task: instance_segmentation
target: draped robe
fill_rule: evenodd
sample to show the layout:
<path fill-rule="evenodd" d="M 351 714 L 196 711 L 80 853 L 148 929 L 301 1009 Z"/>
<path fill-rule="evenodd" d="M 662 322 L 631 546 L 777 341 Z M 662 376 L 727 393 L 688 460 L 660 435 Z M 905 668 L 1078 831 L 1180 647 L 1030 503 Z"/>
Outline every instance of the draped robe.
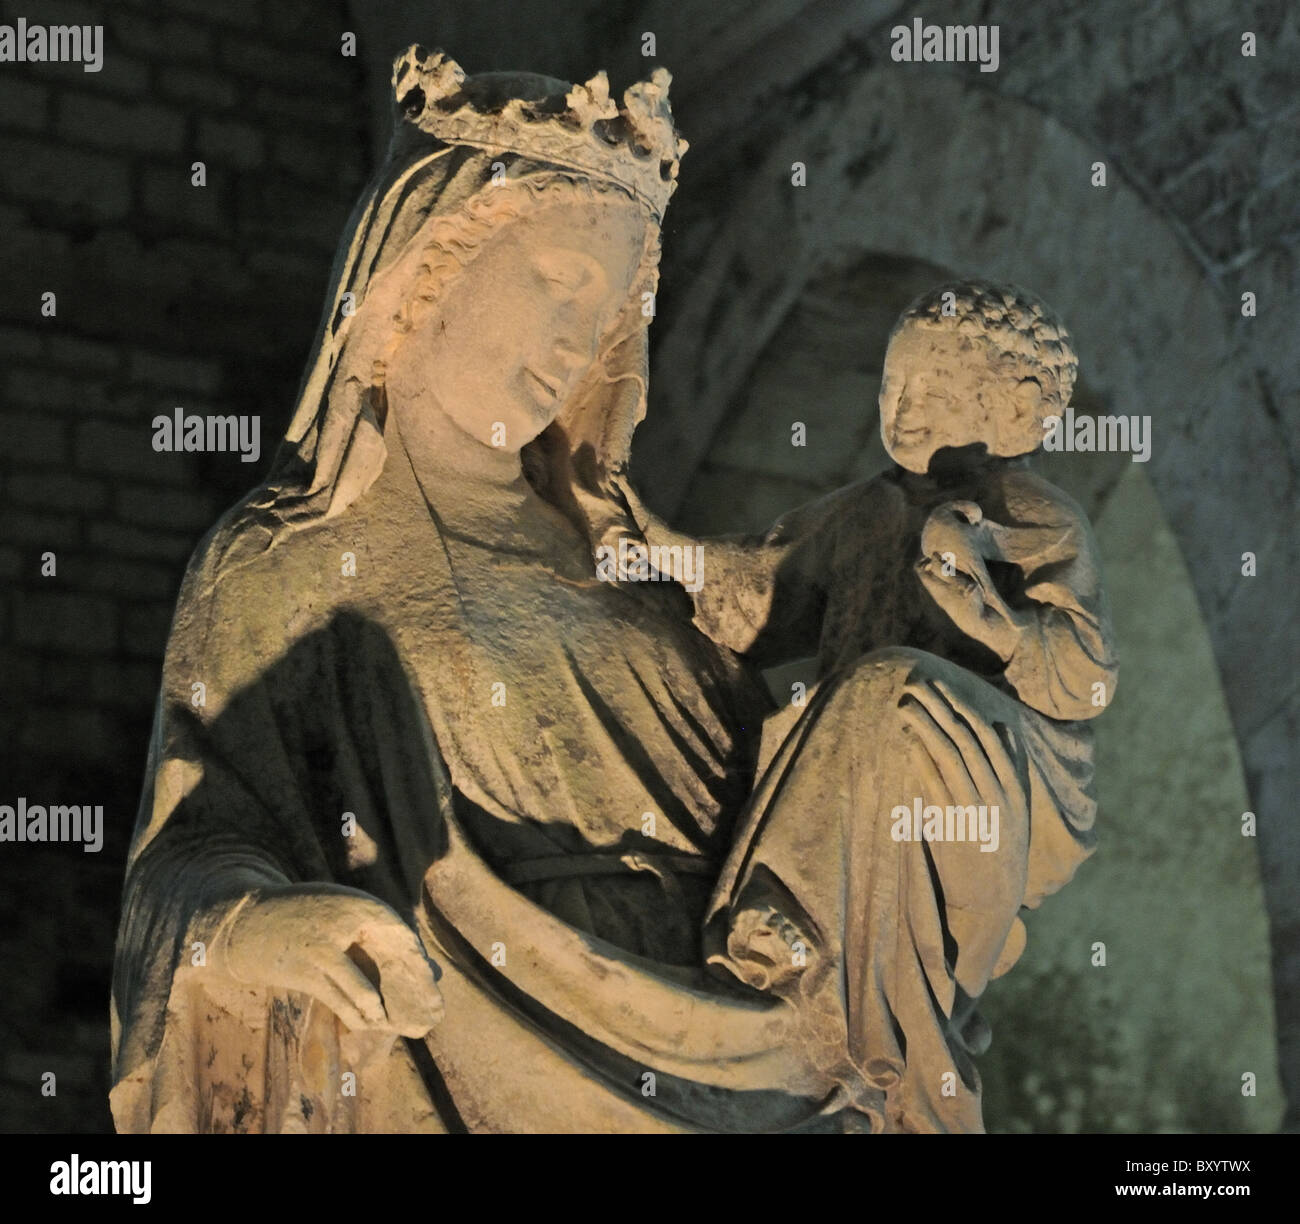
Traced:
<path fill-rule="evenodd" d="M 587 540 L 540 497 L 501 509 L 524 517 L 486 544 L 444 526 L 377 397 L 373 371 L 411 294 L 430 226 L 511 192 L 523 178 L 579 174 L 497 145 L 444 145 L 400 118 L 390 155 L 349 220 L 296 411 L 272 477 L 199 544 L 182 586 L 170 637 L 126 886 L 113 980 L 113 1115 L 119 1131 L 978 1131 L 979 1082 L 969 1055 L 982 1041 L 971 1003 L 1015 955 L 1018 908 L 1070 873 L 1089 847 L 1063 817 L 1039 763 L 1024 752 L 1016 702 L 954 665 L 915 651 L 876 651 L 824 680 L 806 710 L 774 711 L 751 665 L 697 629 L 685 593 L 668 585 L 600 583 Z M 311 996 L 233 979 L 219 954 L 235 918 L 264 890 L 311 883 L 356 887 L 387 904 L 411 926 L 440 970 L 445 1016 L 421 1041 L 350 1029 Z M 904 732 L 908 703 L 947 701 L 937 681 L 964 703 L 1013 777 L 997 855 L 972 846 L 893 843 L 888 812 L 932 784 L 933 767 Z M 647 263 L 618 330 L 566 412 L 574 452 L 607 472 L 620 464 L 646 396 L 643 291 L 655 285 Z M 562 103 L 571 86 L 525 73 L 466 80 L 488 109 L 522 96 Z M 588 489 L 608 523 L 617 531 L 622 509 Z"/>
<path fill-rule="evenodd" d="M 238 510 L 198 548 L 182 589 L 168 648 L 136 838 L 132 848 L 114 978 L 114 1117 L 120 1131 L 703 1131 L 980 1129 L 978 1083 L 966 1045 L 972 1001 L 996 970 L 1032 874 L 1028 817 L 1004 822 L 1001 853 L 889 842 L 887 811 L 918 788 L 895 717 L 920 672 L 960 688 L 980 682 L 918 652 L 878 653 L 821 690 L 801 717 L 776 716 L 749 666 L 693 628 L 688 603 L 675 588 L 600 584 L 575 550 L 488 549 L 439 528 L 400 450 L 354 507 L 265 551 L 241 549 Z M 352 1032 L 309 996 L 235 982 L 201 955 L 251 890 L 307 880 L 353 885 L 389 904 L 415 928 L 440 970 L 446 1017 L 423 1042 Z M 809 967 L 789 984 L 765 990 L 753 970 L 764 943 L 739 931 L 757 896 L 801 917 Z M 587 855 L 621 860 L 611 873 L 531 877 L 526 864 Z M 1070 868 L 1084 855 L 1059 820 L 1039 836 L 1040 855 Z M 1015 725 L 1014 702 L 990 689 L 991 717 Z M 1041 788 L 1021 751 L 1016 765 L 1026 800 Z M 757 775 L 758 742 L 766 724 L 772 762 Z"/>

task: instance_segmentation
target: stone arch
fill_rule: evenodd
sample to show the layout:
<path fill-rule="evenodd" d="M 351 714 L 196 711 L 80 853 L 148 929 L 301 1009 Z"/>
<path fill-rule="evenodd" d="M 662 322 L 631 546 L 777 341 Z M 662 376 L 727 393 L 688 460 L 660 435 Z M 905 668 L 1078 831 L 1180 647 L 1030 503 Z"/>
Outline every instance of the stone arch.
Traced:
<path fill-rule="evenodd" d="M 1089 186 L 1090 166 L 1106 156 L 1040 111 L 951 77 L 918 77 L 882 68 L 866 73 L 849 93 L 823 102 L 784 133 L 717 230 L 677 312 L 659 320 L 654 373 L 654 409 L 638 439 L 661 506 L 671 512 L 681 503 L 714 429 L 744 384 L 758 356 L 813 277 L 827 265 L 875 253 L 922 259 L 958 272 L 996 269 L 1001 278 L 1029 284 L 1060 310 L 1074 331 L 1085 369 L 1097 394 L 1117 405 L 1142 405 L 1164 436 L 1151 461 L 1152 478 L 1172 519 L 1192 522 L 1213 517 L 1195 504 L 1230 505 L 1230 492 L 1220 487 L 1186 488 L 1196 442 L 1198 410 L 1231 400 L 1245 422 L 1271 419 L 1234 343 L 1234 311 L 1220 300 L 1172 226 L 1110 167 L 1106 188 Z M 792 187 L 790 167 L 798 160 L 808 164 L 808 186 Z M 1242 440 L 1267 442 L 1267 429 Z M 1224 594 L 1222 581 L 1201 593 Z"/>

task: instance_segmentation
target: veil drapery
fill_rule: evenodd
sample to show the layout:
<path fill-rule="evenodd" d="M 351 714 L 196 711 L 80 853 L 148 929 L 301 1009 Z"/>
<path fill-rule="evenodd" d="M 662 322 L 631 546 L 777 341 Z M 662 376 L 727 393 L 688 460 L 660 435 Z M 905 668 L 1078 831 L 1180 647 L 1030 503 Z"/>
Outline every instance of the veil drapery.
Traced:
<path fill-rule="evenodd" d="M 393 336 L 396 316 L 409 299 L 422 248 L 438 238 L 438 227 L 476 212 L 487 225 L 524 211 L 543 188 L 562 183 L 583 184 L 581 172 L 505 150 L 444 143 L 400 124 L 387 158 L 349 219 L 331 274 L 324 310 L 290 422 L 267 479 L 233 510 L 220 545 L 224 564 L 236 564 L 273 546 L 281 534 L 339 514 L 362 497 L 381 472 L 388 457 L 382 396 L 374 372 Z M 659 222 L 648 211 L 641 263 L 625 308 L 603 340 L 600 355 L 563 408 L 555 424 L 525 457 L 530 479 L 560 497 L 559 482 L 568 483 L 562 498 L 579 507 L 594 546 L 613 533 L 636 531 L 610 481 L 625 468 L 633 430 L 647 409 L 648 336 L 641 303 L 657 284 Z M 551 96 L 569 86 L 529 74 L 493 74 L 477 79 L 510 96 Z M 462 266 L 473 260 L 472 251 L 455 254 Z"/>

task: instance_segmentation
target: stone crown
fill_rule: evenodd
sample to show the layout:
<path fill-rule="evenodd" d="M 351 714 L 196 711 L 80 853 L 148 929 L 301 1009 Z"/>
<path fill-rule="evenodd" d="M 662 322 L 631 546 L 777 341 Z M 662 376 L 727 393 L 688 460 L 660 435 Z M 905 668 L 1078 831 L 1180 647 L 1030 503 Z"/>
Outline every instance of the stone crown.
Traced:
<path fill-rule="evenodd" d="M 572 85 L 532 74 L 496 73 L 469 76 L 444 53 L 413 46 L 396 58 L 392 76 L 399 126 L 405 122 L 445 143 L 518 154 L 618 184 L 644 203 L 659 221 L 676 186 L 680 158 L 689 146 L 675 131 L 668 99 L 670 73 L 663 67 L 625 91 L 621 105 L 610 97 L 607 74 L 602 70 L 584 84 Z"/>

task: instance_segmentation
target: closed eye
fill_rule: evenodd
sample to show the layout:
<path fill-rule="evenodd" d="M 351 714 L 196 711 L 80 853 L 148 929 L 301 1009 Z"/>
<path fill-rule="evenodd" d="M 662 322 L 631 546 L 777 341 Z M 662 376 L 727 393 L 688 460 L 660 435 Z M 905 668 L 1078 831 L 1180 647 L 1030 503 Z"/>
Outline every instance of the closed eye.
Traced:
<path fill-rule="evenodd" d="M 547 254 L 537 258 L 536 263 L 538 271 L 547 282 L 569 293 L 575 293 L 589 280 L 589 274 L 580 261 L 556 254 Z"/>

